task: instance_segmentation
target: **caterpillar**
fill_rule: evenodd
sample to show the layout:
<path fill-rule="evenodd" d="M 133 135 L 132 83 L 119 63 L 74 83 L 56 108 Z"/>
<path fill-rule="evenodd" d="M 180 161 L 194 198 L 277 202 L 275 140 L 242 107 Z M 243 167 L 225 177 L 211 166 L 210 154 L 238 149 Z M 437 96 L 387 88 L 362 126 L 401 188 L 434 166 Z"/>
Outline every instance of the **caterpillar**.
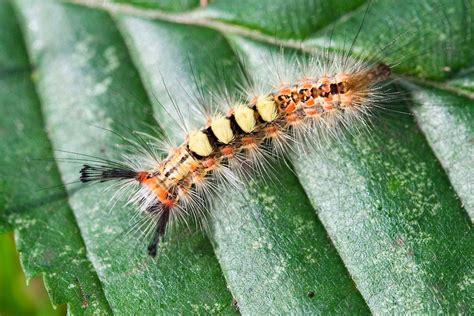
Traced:
<path fill-rule="evenodd" d="M 164 159 L 158 159 L 150 148 L 146 167 L 131 163 L 135 159 L 129 159 L 130 163 L 102 161 L 96 164 L 84 164 L 80 172 L 80 180 L 85 183 L 91 182 L 120 181 L 137 185 L 138 189 L 132 199 L 142 212 L 151 216 L 154 222 L 153 235 L 148 246 L 148 254 L 153 257 L 157 255 L 157 246 L 165 234 L 169 222 L 183 216 L 201 214 L 211 201 L 213 196 L 236 178 L 240 179 L 249 171 L 261 176 L 265 167 L 261 165 L 268 157 L 281 156 L 291 148 L 295 151 L 302 140 L 317 139 L 320 130 L 334 130 L 351 123 L 354 119 L 363 120 L 371 110 L 379 95 L 380 83 L 385 81 L 390 75 L 392 67 L 383 63 L 356 62 L 346 57 L 335 59 L 330 68 L 325 70 L 322 59 L 312 58 L 310 70 L 299 69 L 296 73 L 308 73 L 292 83 L 281 83 L 261 93 L 247 95 L 245 99 L 234 102 L 225 113 L 220 111 L 208 116 L 202 128 L 189 130 L 182 145 L 171 148 Z M 298 69 L 299 61 L 294 61 L 294 68 Z M 255 85 L 246 91 L 256 91 Z M 141 142 L 146 152 L 147 146 Z"/>
<path fill-rule="evenodd" d="M 354 45 L 360 33 L 370 6 L 369 2 L 363 18 L 349 48 L 342 47 L 343 55 L 329 55 L 331 42 L 322 53 L 310 56 L 309 60 L 294 59 L 284 70 L 290 70 L 290 74 L 281 79 L 277 63 L 270 65 L 276 73 L 274 82 L 253 82 L 244 76 L 243 95 L 235 98 L 225 94 L 220 96 L 211 96 L 212 101 L 192 100 L 199 104 L 204 102 L 203 117 L 199 128 L 190 128 L 184 123 L 176 122 L 176 126 L 185 130 L 184 142 L 178 145 L 166 144 L 160 139 L 152 139 L 150 144 L 140 136 L 133 143 L 135 154 L 120 161 L 99 160 L 85 163 L 80 171 L 80 181 L 86 183 L 115 181 L 127 188 L 133 186 L 130 202 L 137 205 L 142 215 L 151 218 L 152 236 L 148 245 L 148 254 L 153 257 L 157 255 L 158 246 L 172 223 L 190 216 L 200 221 L 205 220 L 206 211 L 222 190 L 239 189 L 239 184 L 253 177 L 268 176 L 268 160 L 275 158 L 284 159 L 291 151 L 304 155 L 306 146 L 317 146 L 325 136 L 339 135 L 340 131 L 355 126 L 360 122 L 367 125 L 368 118 L 375 108 L 380 107 L 382 101 L 390 99 L 391 94 L 381 89 L 391 76 L 392 69 L 400 64 L 400 55 L 390 62 L 381 63 L 382 57 L 388 57 L 387 48 L 392 48 L 397 41 L 399 45 L 393 50 L 398 51 L 411 40 L 406 34 L 400 34 L 391 40 L 385 40 L 380 48 L 365 55 L 360 51 L 353 55 Z M 175 104 L 178 120 L 183 120 L 181 104 Z M 219 107 L 228 106 L 226 111 L 214 111 L 212 103 L 218 103 Z M 419 57 L 419 50 L 415 53 L 408 51 L 404 58 Z"/>

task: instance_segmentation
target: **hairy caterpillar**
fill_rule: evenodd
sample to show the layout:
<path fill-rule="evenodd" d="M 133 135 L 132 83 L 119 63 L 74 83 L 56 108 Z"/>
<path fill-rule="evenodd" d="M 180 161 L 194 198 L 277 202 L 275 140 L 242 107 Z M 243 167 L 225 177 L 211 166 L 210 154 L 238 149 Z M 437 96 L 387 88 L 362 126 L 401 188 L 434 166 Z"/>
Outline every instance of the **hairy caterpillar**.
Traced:
<path fill-rule="evenodd" d="M 150 255 L 155 256 L 157 244 L 165 232 L 169 222 L 188 215 L 202 217 L 204 210 L 219 190 L 235 187 L 236 179 L 245 177 L 249 168 L 255 172 L 253 176 L 265 175 L 265 163 L 269 156 L 283 156 L 287 153 L 320 141 L 319 133 L 330 135 L 345 127 L 350 127 L 358 120 L 364 121 L 381 100 L 387 99 L 389 95 L 380 93 L 380 83 L 389 76 L 391 66 L 376 61 L 381 49 L 364 61 L 354 61 L 351 57 L 353 43 L 344 56 L 330 60 L 316 57 L 304 62 L 298 60 L 293 62 L 291 80 L 283 82 L 278 77 L 270 88 L 263 88 L 258 84 L 251 84 L 245 88 L 246 95 L 227 104 L 230 108 L 227 112 L 209 113 L 202 120 L 202 128 L 187 130 L 186 142 L 176 147 L 168 146 L 165 156 L 158 155 L 155 148 L 144 148 L 137 150 L 149 158 L 143 163 L 133 156 L 131 163 L 115 162 L 111 163 L 86 164 L 81 171 L 81 182 L 120 180 L 127 184 L 138 185 L 137 192 L 132 199 L 144 213 L 152 217 L 154 234 L 148 248 Z M 224 96 L 215 99 L 229 99 Z"/>
<path fill-rule="evenodd" d="M 266 173 L 264 163 L 269 156 L 275 155 L 280 156 L 304 146 L 318 143 L 320 133 L 331 134 L 359 119 L 364 121 L 371 110 L 376 107 L 379 99 L 388 98 L 379 91 L 379 83 L 388 77 L 391 67 L 376 60 L 355 61 L 351 58 L 352 44 L 346 56 L 336 57 L 332 60 L 315 57 L 305 62 L 297 60 L 289 67 L 293 70 L 292 79 L 284 82 L 277 78 L 271 88 L 261 87 L 260 83 L 247 86 L 245 90 L 247 95 L 228 104 L 231 108 L 227 113 L 221 112 L 203 118 L 204 128 L 189 130 L 185 143 L 169 150 L 164 157 L 156 153 L 156 148 L 148 148 L 146 142 L 139 141 L 136 151 L 142 158 L 131 157 L 130 161 L 120 162 L 100 160 L 96 163 L 85 164 L 81 172 L 81 181 L 86 182 L 118 180 L 126 184 L 139 185 L 136 195 L 132 199 L 147 214 L 152 216 L 155 233 L 149 246 L 149 253 L 155 256 L 157 243 L 166 230 L 167 223 L 188 214 L 199 216 L 217 191 L 216 184 L 235 181 L 236 176 L 246 175 L 248 167 L 255 169 L 257 176 Z M 270 152 L 266 147 L 270 144 Z M 226 99 L 226 96 L 217 99 Z"/>
<path fill-rule="evenodd" d="M 296 60 L 293 66 L 296 77 L 300 76 L 298 80 L 290 83 L 281 83 L 268 90 L 254 85 L 246 88 L 250 91 L 260 90 L 260 93 L 248 94 L 246 98 L 233 102 L 226 113 L 218 112 L 208 116 L 204 127 L 188 131 L 185 142 L 179 146 L 171 148 L 164 159 L 157 158 L 152 149 L 142 142 L 143 147 L 141 152 L 148 152 L 148 159 L 144 165 L 115 162 L 108 163 L 104 161 L 96 164 L 85 164 L 81 170 L 81 182 L 87 182 L 117 180 L 136 184 L 140 187 L 132 199 L 141 210 L 154 218 L 154 233 L 147 252 L 152 256 L 156 255 L 157 245 L 164 234 L 169 221 L 190 213 L 194 215 L 202 213 L 218 189 L 216 185 L 224 183 L 232 184 L 233 179 L 240 178 L 250 167 L 257 176 L 264 175 L 263 163 L 270 156 L 280 156 L 291 150 L 297 150 L 302 140 L 317 142 L 318 133 L 339 129 L 343 126 L 353 124 L 353 120 L 364 120 L 379 96 L 379 84 L 390 76 L 390 66 L 382 63 L 356 62 L 346 56 L 341 58 L 335 58 L 331 66 L 324 65 L 320 59 L 312 58 L 308 65 Z"/>

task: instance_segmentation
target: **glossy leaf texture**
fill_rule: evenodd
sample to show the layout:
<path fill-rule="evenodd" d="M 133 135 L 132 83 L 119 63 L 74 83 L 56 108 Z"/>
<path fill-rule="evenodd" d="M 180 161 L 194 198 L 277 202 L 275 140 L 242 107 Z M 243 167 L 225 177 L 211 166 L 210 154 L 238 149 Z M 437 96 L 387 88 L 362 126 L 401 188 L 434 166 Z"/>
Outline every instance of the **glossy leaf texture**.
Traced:
<path fill-rule="evenodd" d="M 473 118 L 472 73 L 473 14 L 471 1 L 372 1 L 369 8 L 361 1 L 266 1 L 244 1 L 216 0 L 201 8 L 198 1 L 157 2 L 149 1 L 55 1 L 17 0 L 0 4 L 2 31 L 0 53 L 0 82 L 2 153 L 2 175 L 0 191 L 0 229 L 14 229 L 26 276 L 44 273 L 48 291 L 55 304 L 68 303 L 71 314 L 199 313 L 204 314 L 292 314 L 472 313 L 474 268 L 473 203 Z M 184 225 L 160 247 L 157 259 L 146 257 L 146 241 L 129 232 L 134 210 L 125 204 L 125 197 L 101 185 L 84 187 L 73 184 L 51 191 L 37 190 L 75 181 L 81 165 L 63 157 L 82 158 L 70 152 L 110 158 L 119 158 L 125 144 L 113 133 L 126 134 L 131 130 L 153 133 L 156 126 L 174 140 L 183 139 L 172 118 L 174 109 L 168 93 L 190 114 L 197 108 L 194 95 L 215 93 L 224 88 L 235 89 L 242 65 L 250 76 L 270 78 L 271 60 L 282 52 L 276 43 L 293 48 L 285 50 L 286 56 L 329 48 L 334 53 L 348 50 L 360 25 L 363 26 L 351 50 L 355 57 L 367 56 L 394 64 L 398 83 L 409 91 L 390 96 L 391 102 L 373 118 L 370 132 L 346 135 L 340 142 L 329 142 L 271 166 L 271 176 L 251 180 L 243 192 L 222 192 L 212 210 L 208 229 L 204 233 Z"/>

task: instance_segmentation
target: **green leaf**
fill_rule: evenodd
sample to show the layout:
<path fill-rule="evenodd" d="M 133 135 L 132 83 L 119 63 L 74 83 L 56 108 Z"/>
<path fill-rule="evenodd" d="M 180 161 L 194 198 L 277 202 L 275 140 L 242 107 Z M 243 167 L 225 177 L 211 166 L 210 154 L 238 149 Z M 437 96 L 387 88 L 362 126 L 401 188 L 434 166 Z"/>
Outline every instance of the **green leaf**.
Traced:
<path fill-rule="evenodd" d="M 244 0 L 238 1 L 225 0 L 221 1 L 212 1 L 200 14 L 201 16 L 231 24 L 235 24 L 258 30 L 275 37 L 280 38 L 305 38 L 310 34 L 315 31 L 330 23 L 339 17 L 363 4 L 364 0 L 345 0 L 332 2 L 318 0 L 314 1 L 310 0 L 277 1 L 267 0 L 260 1 Z"/>
<path fill-rule="evenodd" d="M 38 157 L 51 157 L 51 148 L 44 128 L 40 110 L 40 106 L 30 75 L 30 68 L 22 42 L 21 35 L 11 7 L 7 2 L 0 2 L 0 28 L 6 32 L 0 32 L 0 107 L 2 115 L 0 117 L 0 150 L 2 157 L 0 188 L 0 222 L 7 227 L 15 228 L 17 248 L 27 280 L 42 273 L 44 282 L 54 305 L 67 303 L 71 313 L 88 312 L 107 313 L 110 309 L 97 276 L 85 253 L 85 248 L 74 217 L 68 204 L 57 198 L 65 194 L 63 190 L 51 191 L 46 197 L 40 189 L 61 184 L 58 172 L 53 162 L 40 163 L 29 158 Z"/>
<path fill-rule="evenodd" d="M 415 101 L 419 106 L 414 106 L 412 110 L 415 115 L 419 126 L 426 136 L 429 143 L 446 171 L 451 183 L 458 194 L 464 207 L 469 213 L 471 220 L 474 220 L 474 167 L 474 123 L 474 100 L 435 89 L 420 89 L 414 88 L 413 94 Z M 450 82 L 454 85 L 458 85 L 469 88 L 469 82 L 466 77 Z"/>
<path fill-rule="evenodd" d="M 146 242 L 126 234 L 132 212 L 121 197 L 109 214 L 110 200 L 116 196 L 102 186 L 81 189 L 66 187 L 67 199 L 22 208 L 20 201 L 39 199 L 34 189 L 75 180 L 80 166 L 57 159 L 58 172 L 54 163 L 35 165 L 33 177 L 1 182 L 0 227 L 26 231 L 17 235 L 25 272 L 46 270 L 30 270 L 37 257 L 52 256 L 51 273 L 55 278 L 48 290 L 54 302 L 69 302 L 73 313 L 111 312 L 121 314 L 152 313 L 236 313 L 231 301 L 236 300 L 241 314 L 314 313 L 362 314 L 438 312 L 468 314 L 472 312 L 474 237 L 466 210 L 472 213 L 473 100 L 469 88 L 469 74 L 446 81 L 440 81 L 472 65 L 472 9 L 469 1 L 437 1 L 433 4 L 404 1 L 373 1 L 353 51 L 356 57 L 377 52 L 376 44 L 387 43 L 403 30 L 416 30 L 398 40 L 401 50 L 393 49 L 383 58 L 390 63 L 414 55 L 395 69 L 412 91 L 413 101 L 395 100 L 396 108 L 415 115 L 392 114 L 375 119 L 370 134 L 348 135 L 341 144 L 327 144 L 305 156 L 291 158 L 295 174 L 284 164 L 273 164 L 278 180 L 254 179 L 242 193 L 223 192 L 213 210 L 207 235 L 183 228 L 161 247 L 159 257 L 153 260 L 145 255 Z M 346 48 L 364 17 L 365 8 L 360 1 L 331 2 L 321 1 L 285 1 L 237 2 L 217 0 L 193 12 L 168 14 L 153 8 L 177 11 L 189 9 L 182 1 L 172 8 L 150 2 L 121 4 L 75 0 L 92 8 L 50 1 L 16 0 L 16 7 L 31 61 L 26 60 L 12 12 L 1 11 L 6 18 L 1 20 L 12 32 L 1 33 L 9 44 L 0 48 L 0 70 L 22 68 L 18 77 L 1 76 L 0 97 L 5 112 L 0 131 L 9 140 L 0 146 L 8 168 L 14 170 L 19 157 L 64 157 L 64 153 L 51 151 L 50 141 L 53 148 L 110 158 L 119 156 L 122 144 L 113 134 L 95 126 L 126 134 L 127 128 L 150 132 L 148 125 L 158 125 L 174 139 L 181 138 L 167 112 L 173 111 L 166 89 L 177 98 L 179 106 L 196 107 L 190 96 L 199 92 L 197 86 L 213 91 L 239 79 L 239 62 L 245 65 L 249 74 L 267 74 L 264 65 L 279 50 L 275 43 L 307 51 L 330 44 L 335 52 Z M 60 256 L 65 248 L 77 251 L 85 245 L 79 269 Z M 88 279 L 87 291 L 70 291 L 68 278 L 69 274 Z M 40 103 L 28 78 L 31 62 Z M 21 165 L 20 173 L 31 174 L 31 165 Z M 91 304 L 81 310 L 80 302 L 86 296 Z M 42 233 L 55 227 L 55 234 Z M 21 104 L 16 108 L 6 106 L 10 103 Z M 306 39 L 301 46 L 295 39 Z M 109 9 L 112 16 L 98 8 Z M 29 129 L 20 129 L 23 121 Z"/>
<path fill-rule="evenodd" d="M 454 74 L 458 71 L 472 66 L 474 38 L 473 5 L 472 1 L 459 1 L 439 0 L 433 1 L 429 4 L 422 1 L 412 0 L 397 1 L 389 0 L 387 1 L 376 1 L 370 6 L 368 12 L 365 6 L 356 11 L 346 20 L 338 21 L 311 36 L 305 40 L 304 47 L 320 47 L 330 42 L 334 50 L 343 50 L 352 44 L 352 35 L 348 38 L 363 24 L 352 49 L 353 55 L 375 57 L 380 61 L 395 65 L 395 72 L 413 75 L 420 77 L 440 80 Z M 447 11 L 442 9 L 450 7 Z"/>
<path fill-rule="evenodd" d="M 458 89 L 458 93 L 464 91 L 468 93 L 470 92 L 474 92 L 474 71 L 469 71 L 471 72 L 454 77 L 452 80 L 448 81 L 448 85 L 450 86 Z M 470 94 L 470 98 L 473 99 L 472 94 Z"/>

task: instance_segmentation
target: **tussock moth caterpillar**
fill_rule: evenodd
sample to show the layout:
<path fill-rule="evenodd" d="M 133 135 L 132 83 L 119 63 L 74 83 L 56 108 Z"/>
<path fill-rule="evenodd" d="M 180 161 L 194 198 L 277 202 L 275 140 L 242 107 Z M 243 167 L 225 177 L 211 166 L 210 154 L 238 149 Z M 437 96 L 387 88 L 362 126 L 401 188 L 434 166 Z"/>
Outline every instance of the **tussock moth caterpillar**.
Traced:
<path fill-rule="evenodd" d="M 259 82 L 250 83 L 245 87 L 244 96 L 236 98 L 227 104 L 231 108 L 226 112 L 214 113 L 203 118 L 204 127 L 192 129 L 185 127 L 187 135 L 185 142 L 167 154 L 165 159 L 152 148 L 146 148 L 147 144 L 143 142 L 135 150 L 147 158 L 145 165 L 134 158 L 130 162 L 104 161 L 95 164 L 86 164 L 82 170 L 81 180 L 85 182 L 97 181 L 122 180 L 128 183 L 142 184 L 141 188 L 132 200 L 140 204 L 146 212 L 162 219 L 156 225 L 155 242 L 164 232 L 166 224 L 172 217 L 171 208 L 176 209 L 175 213 L 190 211 L 197 214 L 206 206 L 206 201 L 214 192 L 214 182 L 226 182 L 224 178 L 237 179 L 242 173 L 242 169 L 253 165 L 261 175 L 265 173 L 264 161 L 268 158 L 269 150 L 262 147 L 263 143 L 270 143 L 270 155 L 277 154 L 282 156 L 296 148 L 311 145 L 311 138 L 317 143 L 320 139 L 316 134 L 337 134 L 340 128 L 353 124 L 354 119 L 362 119 L 382 98 L 387 98 L 388 94 L 380 93 L 378 84 L 389 76 L 390 66 L 376 60 L 389 48 L 394 46 L 392 41 L 405 45 L 408 37 L 402 31 L 392 40 L 388 39 L 374 52 L 369 50 L 366 57 L 354 48 L 359 36 L 366 34 L 360 31 L 351 39 L 342 41 L 347 47 L 346 52 L 339 56 L 324 58 L 329 49 L 324 49 L 322 55 L 306 61 L 296 60 L 280 73 L 276 64 L 270 65 L 277 73 L 273 75 L 278 78 L 273 85 L 266 86 Z M 336 27 L 326 46 L 331 46 L 333 33 L 335 39 L 341 36 Z M 225 95 L 214 98 L 223 104 L 230 98 Z M 365 26 L 365 17 L 355 25 Z M 149 251 L 154 254 L 154 242 Z M 285 74 L 289 70 L 293 72 L 289 76 Z M 187 125 L 182 122 L 176 125 Z M 396 60 L 390 64 L 396 65 Z"/>
<path fill-rule="evenodd" d="M 247 86 L 245 97 L 232 101 L 227 112 L 214 113 L 202 119 L 202 128 L 188 129 L 185 142 L 172 149 L 165 158 L 154 158 L 146 163 L 148 170 L 141 165 L 85 165 L 81 172 L 81 178 L 83 182 L 118 180 L 133 182 L 141 186 L 133 201 L 137 202 L 142 210 L 156 218 L 155 233 L 149 246 L 149 253 L 155 256 L 157 243 L 165 231 L 167 223 L 186 213 L 200 214 L 216 191 L 214 183 L 224 183 L 246 171 L 249 165 L 256 169 L 257 177 L 265 173 L 260 163 L 268 158 L 269 152 L 264 146 L 270 145 L 270 155 L 277 153 L 287 153 L 313 142 L 307 140 L 320 141 L 319 133 L 331 135 L 346 125 L 354 124 L 355 119 L 365 120 L 368 113 L 384 98 L 390 98 L 389 94 L 380 92 L 380 83 L 390 75 L 390 65 L 376 62 L 368 58 L 361 62 L 351 57 L 353 42 L 348 40 L 346 55 L 327 60 L 317 58 L 303 62 L 296 60 L 289 67 L 294 71 L 284 83 L 277 81 L 272 87 Z M 383 43 L 381 48 L 367 57 L 376 57 L 385 48 Z M 391 39 L 386 39 L 387 46 L 392 47 Z"/>
<path fill-rule="evenodd" d="M 331 71 L 303 78 L 298 82 L 277 87 L 271 92 L 250 96 L 250 101 L 230 108 L 226 114 L 219 113 L 207 118 L 209 122 L 202 128 L 189 131 L 184 143 L 172 149 L 164 160 L 153 160 L 148 162 L 153 168 L 147 169 L 116 163 L 85 164 L 81 171 L 81 182 L 120 180 L 131 180 L 140 185 L 140 189 L 134 199 L 144 211 L 154 215 L 158 218 L 153 239 L 149 247 L 149 255 L 156 256 L 156 245 L 165 231 L 166 225 L 175 212 L 184 212 L 205 207 L 204 199 L 212 192 L 206 190 L 207 183 L 218 177 L 217 182 L 223 182 L 235 176 L 226 174 L 234 169 L 256 164 L 250 159 L 262 159 L 260 155 L 268 154 L 260 148 L 267 142 L 276 150 L 293 146 L 297 139 L 314 137 L 314 130 L 330 120 L 332 124 L 337 125 L 354 116 L 363 115 L 368 109 L 368 105 L 377 94 L 376 84 L 388 77 L 390 73 L 390 67 L 384 64 L 367 65 L 361 64 L 350 64 L 350 71 Z"/>
<path fill-rule="evenodd" d="M 392 69 L 389 65 L 368 59 L 356 60 L 349 55 L 357 38 L 354 37 L 346 54 L 329 58 L 314 56 L 308 60 L 294 59 L 287 68 L 284 80 L 282 73 L 276 75 L 273 83 L 248 80 L 243 84 L 243 94 L 237 97 L 226 95 L 214 96 L 214 101 L 220 109 L 227 104 L 227 110 L 216 111 L 207 104 L 203 110 L 206 114 L 201 127 L 191 128 L 188 122 L 179 122 L 185 110 L 178 103 L 174 110 L 177 120 L 176 126 L 182 126 L 186 135 L 183 143 L 163 149 L 149 148 L 146 142 L 140 138 L 135 142 L 140 145 L 137 152 L 146 154 L 147 160 L 131 156 L 132 165 L 122 162 L 85 164 L 81 171 L 81 182 L 123 181 L 126 185 L 135 184 L 138 189 L 131 200 L 139 206 L 143 213 L 150 215 L 153 220 L 153 235 L 148 246 L 149 255 L 156 256 L 157 246 L 164 234 L 169 223 L 188 215 L 202 217 L 205 210 L 219 191 L 233 189 L 241 182 L 249 177 L 264 177 L 268 171 L 266 162 L 275 156 L 283 156 L 292 151 L 304 152 L 299 147 L 318 144 L 321 140 L 321 133 L 328 137 L 358 120 L 364 121 L 376 102 L 383 96 L 380 91 L 381 84 L 389 77 Z M 162 157 L 157 152 L 165 152 Z M 275 60 L 274 68 L 278 68 Z"/>

